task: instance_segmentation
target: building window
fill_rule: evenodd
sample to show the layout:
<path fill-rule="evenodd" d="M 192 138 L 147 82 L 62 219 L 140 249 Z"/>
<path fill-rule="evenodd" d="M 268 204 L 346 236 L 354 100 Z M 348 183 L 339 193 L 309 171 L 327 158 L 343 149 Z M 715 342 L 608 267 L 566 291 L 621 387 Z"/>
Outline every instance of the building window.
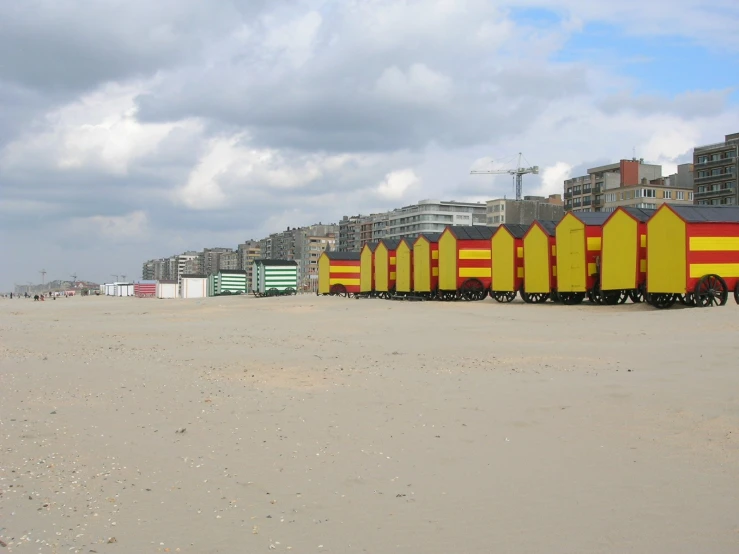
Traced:
<path fill-rule="evenodd" d="M 694 194 L 693 192 L 689 192 L 688 195 L 688 200 L 692 202 L 694 199 Z"/>
<path fill-rule="evenodd" d="M 711 155 L 711 161 L 718 161 L 721 159 L 721 155 L 718 153 Z"/>
<path fill-rule="evenodd" d="M 699 194 L 702 193 L 706 192 L 706 188 L 704 185 L 700 185 L 699 187 L 698 185 L 697 191 Z"/>
<path fill-rule="evenodd" d="M 711 176 L 714 176 L 721 175 L 721 172 L 722 173 L 720 168 L 715 168 L 711 170 Z"/>
<path fill-rule="evenodd" d="M 684 195 L 684 191 L 676 191 L 676 199 L 679 200 L 683 200 L 685 199 Z"/>
<path fill-rule="evenodd" d="M 702 164 L 707 163 L 708 159 L 708 157 L 706 156 L 699 156 L 697 160 L 697 161 L 698 164 Z"/>
<path fill-rule="evenodd" d="M 672 199 L 672 191 L 666 190 L 664 192 L 664 199 Z"/>
<path fill-rule="evenodd" d="M 708 177 L 709 176 L 709 172 L 706 170 L 702 170 L 698 172 L 698 178 Z"/>

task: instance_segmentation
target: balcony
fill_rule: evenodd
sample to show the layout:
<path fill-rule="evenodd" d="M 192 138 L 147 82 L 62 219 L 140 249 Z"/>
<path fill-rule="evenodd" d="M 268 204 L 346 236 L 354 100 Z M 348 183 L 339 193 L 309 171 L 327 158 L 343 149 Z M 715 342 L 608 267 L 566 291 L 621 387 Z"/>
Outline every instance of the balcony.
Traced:
<path fill-rule="evenodd" d="M 719 175 L 712 175 L 704 177 L 694 177 L 694 183 L 699 184 L 706 183 L 714 181 L 722 181 L 735 178 L 736 173 L 724 173 Z"/>
<path fill-rule="evenodd" d="M 584 199 L 582 202 L 582 206 L 584 207 L 591 206 L 592 202 L 590 199 Z"/>
<path fill-rule="evenodd" d="M 573 198 L 572 197 L 572 193 L 570 192 L 565 192 L 564 194 L 564 198 L 567 199 Z"/>
<path fill-rule="evenodd" d="M 737 157 L 731 158 L 724 158 L 717 160 L 711 160 L 701 163 L 694 163 L 694 167 L 704 169 L 719 166 L 732 165 L 737 162 Z"/>
<path fill-rule="evenodd" d="M 589 186 L 583 188 L 583 194 L 591 194 L 592 192 L 592 188 Z"/>
<path fill-rule="evenodd" d="M 701 199 L 709 197 L 726 196 L 735 196 L 736 190 L 736 185 L 718 190 L 711 190 L 702 192 L 698 192 L 694 193 L 694 199 Z"/>

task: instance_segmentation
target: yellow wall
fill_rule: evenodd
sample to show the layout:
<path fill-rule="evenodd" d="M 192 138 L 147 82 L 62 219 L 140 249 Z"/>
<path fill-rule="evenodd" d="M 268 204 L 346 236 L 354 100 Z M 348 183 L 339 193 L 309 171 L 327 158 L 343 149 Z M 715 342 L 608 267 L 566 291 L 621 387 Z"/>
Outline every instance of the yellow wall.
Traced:
<path fill-rule="evenodd" d="M 651 293 L 665 293 L 684 294 L 686 290 L 686 230 L 685 223 L 671 210 L 665 206 L 659 209 L 650 219 L 647 223 L 647 265 L 648 269 L 647 290 Z"/>
<path fill-rule="evenodd" d="M 620 210 L 616 210 L 603 226 L 602 248 L 601 255 L 601 290 L 618 290 L 635 289 L 637 285 L 637 269 L 639 244 L 638 231 L 638 222 L 628 214 Z"/>
<path fill-rule="evenodd" d="M 556 227 L 557 277 L 557 289 L 562 292 L 586 292 L 585 255 L 585 225 L 569 212 Z"/>
<path fill-rule="evenodd" d="M 457 290 L 457 259 L 456 238 L 447 228 L 439 239 L 438 247 L 439 249 L 439 290 Z"/>
<path fill-rule="evenodd" d="M 375 251 L 375 290 L 381 292 L 388 292 L 389 288 L 389 261 L 388 250 L 384 243 L 380 242 Z"/>
<path fill-rule="evenodd" d="M 540 227 L 534 225 L 524 239 L 524 290 L 528 293 L 550 293 L 549 258 L 549 237 Z"/>
<path fill-rule="evenodd" d="M 397 279 L 396 284 L 396 290 L 400 292 L 411 292 L 411 285 L 412 263 L 411 265 L 412 255 L 411 250 L 405 241 L 401 241 L 396 251 L 396 275 Z"/>
<path fill-rule="evenodd" d="M 431 281 L 430 276 L 430 243 L 423 237 L 414 242 L 413 251 L 414 262 L 413 266 L 414 278 L 413 277 L 414 289 L 417 292 L 430 292 Z"/>
<path fill-rule="evenodd" d="M 361 251 L 360 266 L 360 292 L 373 292 L 372 283 L 372 278 L 374 269 L 373 266 L 373 253 L 369 247 L 366 244 Z"/>
<path fill-rule="evenodd" d="M 320 256 L 318 263 L 318 275 L 319 273 L 318 282 L 318 292 L 321 294 L 325 294 L 329 293 L 330 285 L 329 287 L 330 271 L 330 261 L 327 255 L 325 253 Z"/>
<path fill-rule="evenodd" d="M 505 227 L 500 227 L 495 233 L 491 240 L 492 254 L 492 283 L 491 290 L 495 291 L 506 292 L 514 291 L 515 253 L 514 238 Z"/>

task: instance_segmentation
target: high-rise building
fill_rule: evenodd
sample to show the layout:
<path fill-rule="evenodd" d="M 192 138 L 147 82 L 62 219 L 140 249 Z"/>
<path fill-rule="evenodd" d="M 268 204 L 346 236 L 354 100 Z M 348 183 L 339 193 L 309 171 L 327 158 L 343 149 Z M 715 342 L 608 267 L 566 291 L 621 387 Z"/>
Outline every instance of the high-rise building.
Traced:
<path fill-rule="evenodd" d="M 370 216 L 364 216 L 360 214 L 355 216 L 344 216 L 339 223 L 339 231 L 337 251 L 359 251 L 363 245 L 362 241 L 363 233 L 362 229 L 369 225 L 369 237 L 366 242 L 372 241 L 371 233 L 372 223 Z"/>
<path fill-rule="evenodd" d="M 559 221 L 564 215 L 564 208 L 561 195 L 555 194 L 547 198 L 539 196 L 525 196 L 523 200 L 503 199 L 491 200 L 487 202 L 487 226 L 496 226 L 504 223 L 525 225 L 529 225 L 535 220 Z"/>
<path fill-rule="evenodd" d="M 220 268 L 220 257 L 225 253 L 231 253 L 235 252 L 231 248 L 218 247 L 213 248 L 205 248 L 200 254 L 199 252 L 201 270 L 198 274 L 207 275 L 217 273 Z"/>
<path fill-rule="evenodd" d="M 739 132 L 725 136 L 725 142 L 695 147 L 693 155 L 694 198 L 696 204 L 709 205 L 739 205 L 739 190 L 737 186 L 737 177 L 739 173 Z"/>
<path fill-rule="evenodd" d="M 589 169 L 587 175 L 566 180 L 564 184 L 565 196 L 565 211 L 581 212 L 598 211 L 611 212 L 620 206 L 653 209 L 663 203 L 692 204 L 693 200 L 692 184 L 689 174 L 689 163 L 678 167 L 678 173 L 663 178 L 661 165 L 645 164 L 642 159 L 633 159 Z"/>
<path fill-rule="evenodd" d="M 239 256 L 238 252 L 230 251 L 232 252 L 225 252 L 220 254 L 218 268 L 220 270 L 239 270 Z"/>
<path fill-rule="evenodd" d="M 239 269 L 246 271 L 247 287 L 247 291 L 251 290 L 252 277 L 253 273 L 253 262 L 262 257 L 262 252 L 258 241 L 252 240 L 248 240 L 243 243 L 238 245 L 237 252 L 239 259 Z"/>
<path fill-rule="evenodd" d="M 142 268 L 142 280 L 151 280 L 155 279 L 155 270 L 156 260 L 149 260 L 144 262 Z"/>

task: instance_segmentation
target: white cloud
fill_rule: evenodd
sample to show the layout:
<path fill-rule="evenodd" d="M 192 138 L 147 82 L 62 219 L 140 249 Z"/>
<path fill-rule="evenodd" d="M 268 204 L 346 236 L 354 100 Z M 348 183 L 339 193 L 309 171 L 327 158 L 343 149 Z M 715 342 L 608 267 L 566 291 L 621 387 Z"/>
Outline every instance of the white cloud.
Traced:
<path fill-rule="evenodd" d="M 124 242 L 147 238 L 149 233 L 149 220 L 147 214 L 142 210 L 137 210 L 127 214 L 116 216 L 106 216 L 98 215 L 72 219 L 70 227 L 72 232 L 82 235 L 86 235 L 88 239 L 93 240 L 100 237 L 117 242 Z"/>
<path fill-rule="evenodd" d="M 412 169 L 395 170 L 387 174 L 384 179 L 377 187 L 377 192 L 382 198 L 390 200 L 399 200 L 406 196 L 411 192 L 415 192 L 419 189 L 421 182 L 419 178 Z"/>
<path fill-rule="evenodd" d="M 449 100 L 453 88 L 450 78 L 432 70 L 422 63 L 411 64 L 407 72 L 403 72 L 396 66 L 386 68 L 375 84 L 375 92 L 380 95 L 392 100 L 410 103 L 428 102 L 439 103 Z"/>
<path fill-rule="evenodd" d="M 534 194 L 546 196 L 553 194 L 561 194 L 563 191 L 563 181 L 571 177 L 572 165 L 566 162 L 559 161 L 554 164 L 544 168 L 541 172 L 541 185 Z"/>
<path fill-rule="evenodd" d="M 184 121 L 176 123 L 140 123 L 136 117 L 135 97 L 144 89 L 141 83 L 127 85 L 109 84 L 49 113 L 19 138 L 8 145 L 0 155 L 0 168 L 11 171 L 24 171 L 45 166 L 49 169 L 61 171 L 92 169 L 113 175 L 126 175 L 131 164 L 136 160 L 150 154 L 175 127 L 186 128 L 193 132 L 200 130 L 200 123 L 193 121 Z"/>

